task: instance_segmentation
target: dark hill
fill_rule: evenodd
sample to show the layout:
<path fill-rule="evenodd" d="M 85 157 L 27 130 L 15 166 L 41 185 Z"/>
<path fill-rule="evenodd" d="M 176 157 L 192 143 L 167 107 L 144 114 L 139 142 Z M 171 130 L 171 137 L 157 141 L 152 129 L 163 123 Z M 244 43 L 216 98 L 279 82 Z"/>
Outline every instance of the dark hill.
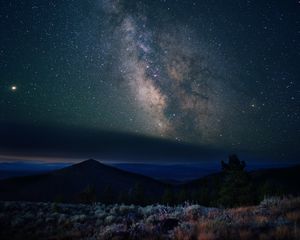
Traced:
<path fill-rule="evenodd" d="M 272 168 L 259 170 L 251 171 L 249 173 L 253 181 L 258 184 L 265 182 L 270 182 L 282 185 L 292 190 L 292 188 L 295 192 L 300 191 L 299 185 L 300 179 L 300 165 L 295 165 L 295 166 L 283 168 Z M 182 185 L 189 187 L 197 187 L 208 184 L 208 185 L 212 184 L 213 185 L 223 180 L 224 174 L 221 172 L 217 173 L 214 173 L 198 179 L 188 182 Z"/>
<path fill-rule="evenodd" d="M 259 186 L 260 184 L 264 184 L 277 189 L 278 190 L 284 193 L 291 194 L 299 194 L 300 192 L 300 165 L 296 165 L 291 167 L 286 168 L 282 168 L 266 169 L 249 172 L 253 180 L 255 185 Z"/>
<path fill-rule="evenodd" d="M 103 164 L 95 160 L 90 159 L 74 165 L 58 170 L 43 174 L 7 179 L 0 181 L 0 200 L 15 200 L 38 201 L 54 201 L 58 199 L 65 202 L 72 202 L 81 201 L 81 196 L 87 191 L 91 194 L 95 194 L 98 201 L 110 202 L 120 200 L 125 201 L 121 197 L 125 198 L 130 201 L 129 197 L 134 197 L 135 192 L 142 192 L 145 197 L 150 201 L 155 201 L 155 196 L 160 196 L 164 190 L 164 184 L 148 177 L 133 173 L 131 173 L 109 166 Z"/>
<path fill-rule="evenodd" d="M 205 177 L 182 184 L 167 185 L 152 178 L 118 169 L 101 163 L 95 160 L 89 160 L 58 170 L 36 175 L 21 177 L 17 177 L 0 181 L 0 200 L 49 201 L 76 202 L 86 202 L 90 196 L 91 201 L 100 201 L 106 203 L 115 203 L 120 202 L 140 204 L 154 203 L 157 202 L 178 203 L 188 200 L 206 205 L 217 205 L 216 199 L 219 198 L 220 189 L 224 181 L 224 173 L 222 172 L 209 175 Z M 256 201 L 260 201 L 262 196 L 267 195 L 300 194 L 299 181 L 300 183 L 300 165 L 294 167 L 275 169 L 267 169 L 250 172 L 251 181 L 255 188 L 253 195 Z M 172 189 L 174 194 L 165 195 L 166 191 Z"/>
<path fill-rule="evenodd" d="M 291 167 L 258 170 L 249 172 L 250 180 L 254 188 L 254 190 L 252 194 L 256 202 L 259 202 L 264 196 L 289 195 L 300 195 L 300 189 L 299 185 L 300 179 L 300 165 L 296 165 Z M 225 178 L 224 172 L 221 172 L 213 174 L 186 183 L 181 185 L 187 192 L 191 193 L 194 199 L 199 199 L 200 202 L 205 205 L 211 205 L 213 206 L 217 203 L 214 201 L 220 197 L 219 193 Z"/>

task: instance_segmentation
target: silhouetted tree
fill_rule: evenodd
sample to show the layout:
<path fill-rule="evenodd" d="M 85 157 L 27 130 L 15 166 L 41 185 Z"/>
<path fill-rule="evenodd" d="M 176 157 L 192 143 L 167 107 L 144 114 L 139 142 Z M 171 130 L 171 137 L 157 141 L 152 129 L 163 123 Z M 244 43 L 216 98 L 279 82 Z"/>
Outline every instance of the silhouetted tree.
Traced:
<path fill-rule="evenodd" d="M 246 165 L 244 161 L 240 161 L 236 155 L 231 155 L 230 154 L 228 164 L 223 161 L 221 162 L 222 166 L 222 169 L 224 173 L 224 179 L 221 185 L 219 193 L 219 197 L 218 201 L 222 206 L 229 207 L 252 204 L 254 201 L 254 197 L 255 195 L 252 190 L 252 186 L 250 176 L 245 170 Z"/>
<path fill-rule="evenodd" d="M 228 163 L 225 163 L 222 159 L 221 163 L 223 172 L 224 171 L 243 171 L 245 169 L 246 165 L 247 164 L 243 161 L 240 161 L 237 155 L 233 154 L 228 156 Z"/>

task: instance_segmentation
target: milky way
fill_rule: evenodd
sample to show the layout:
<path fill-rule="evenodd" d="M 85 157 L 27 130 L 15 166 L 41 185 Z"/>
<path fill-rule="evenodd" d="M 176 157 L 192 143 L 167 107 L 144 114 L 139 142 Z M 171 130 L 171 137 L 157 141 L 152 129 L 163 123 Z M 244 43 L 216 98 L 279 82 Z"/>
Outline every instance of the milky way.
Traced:
<path fill-rule="evenodd" d="M 147 16 L 139 12 L 132 14 L 126 12 L 119 1 L 104 1 L 104 10 L 109 18 L 118 17 L 118 23 L 113 30 L 115 42 L 114 47 L 118 49 L 118 66 L 115 70 L 124 80 L 124 84 L 128 86 L 138 108 L 140 108 L 139 117 L 145 126 L 145 130 L 153 135 L 158 135 L 178 140 L 203 142 L 207 143 L 216 141 L 221 134 L 221 123 L 225 116 L 227 105 L 223 98 L 232 95 L 230 88 L 226 89 L 220 78 L 218 68 L 218 62 L 208 61 L 209 53 L 205 47 L 200 44 L 188 27 L 179 25 L 173 26 L 163 26 L 153 28 L 149 27 Z"/>

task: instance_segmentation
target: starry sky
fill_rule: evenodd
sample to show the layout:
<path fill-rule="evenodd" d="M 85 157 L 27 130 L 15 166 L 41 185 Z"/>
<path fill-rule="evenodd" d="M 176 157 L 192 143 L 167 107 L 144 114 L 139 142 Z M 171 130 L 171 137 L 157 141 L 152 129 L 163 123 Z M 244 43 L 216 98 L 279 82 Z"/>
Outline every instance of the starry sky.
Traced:
<path fill-rule="evenodd" d="M 97 150 L 97 141 L 104 142 L 103 138 L 110 138 L 110 149 L 114 152 L 114 139 L 128 134 L 129 139 L 151 138 L 150 142 L 170 141 L 203 149 L 221 149 L 226 152 L 245 152 L 255 155 L 284 160 L 294 159 L 299 160 L 300 152 L 300 133 L 299 126 L 300 102 L 299 98 L 300 88 L 300 1 L 246 0 L 239 1 L 227 0 L 154 0 L 150 1 L 118 0 L 76 0 L 54 1 L 12 0 L 1 2 L 0 11 L 0 132 L 1 136 L 0 153 L 13 155 L 24 150 L 35 151 L 41 148 L 36 137 L 38 132 L 46 151 L 51 151 L 54 139 L 61 138 L 63 142 L 77 137 L 79 149 L 83 141 L 91 143 Z M 147 146 L 149 140 L 143 140 Z"/>

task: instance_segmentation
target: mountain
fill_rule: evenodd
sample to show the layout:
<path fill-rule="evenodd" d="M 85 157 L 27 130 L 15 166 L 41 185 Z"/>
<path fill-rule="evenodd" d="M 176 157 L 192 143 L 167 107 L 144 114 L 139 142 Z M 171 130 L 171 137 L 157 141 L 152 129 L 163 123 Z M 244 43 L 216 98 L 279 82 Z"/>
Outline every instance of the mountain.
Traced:
<path fill-rule="evenodd" d="M 148 201 L 155 200 L 156 196 L 160 196 L 163 192 L 166 185 L 153 179 L 139 174 L 131 173 L 109 166 L 103 164 L 95 160 L 90 159 L 74 165 L 61 169 L 42 174 L 6 179 L 0 181 L 0 200 L 7 200 L 42 201 L 54 201 L 58 199 L 64 202 L 75 202 L 82 201 L 82 197 L 87 198 L 87 194 L 95 198 L 100 201 L 108 202 L 117 201 L 122 197 L 128 199 L 129 197 L 138 198 L 134 195 L 142 194 Z"/>
<path fill-rule="evenodd" d="M 160 202 L 169 203 L 178 203 L 188 200 L 206 205 L 218 204 L 214 201 L 220 197 L 219 193 L 225 178 L 224 172 L 215 173 L 198 179 L 181 184 L 177 183 L 169 184 L 164 183 L 149 177 L 119 169 L 115 167 L 106 165 L 94 160 L 90 159 L 74 165 L 42 174 L 6 179 L 0 181 L 0 200 L 12 200 L 35 201 L 47 202 L 50 201 L 73 202 L 85 202 L 98 201 L 106 203 L 115 203 L 119 202 L 139 204 L 144 204 Z M 276 169 L 266 169 L 253 171 L 249 172 L 251 183 L 256 189 L 252 194 L 258 203 L 264 195 L 299 194 L 300 170 L 300 165 L 291 167 Z"/>
<path fill-rule="evenodd" d="M 115 163 L 111 165 L 113 166 L 126 171 L 137 173 L 154 178 L 155 179 L 165 182 L 175 182 L 180 183 L 189 181 L 193 179 L 197 179 L 218 171 L 219 169 L 219 163 L 211 162 L 212 163 L 204 162 L 199 163 L 179 164 L 161 164 L 139 163 Z"/>

